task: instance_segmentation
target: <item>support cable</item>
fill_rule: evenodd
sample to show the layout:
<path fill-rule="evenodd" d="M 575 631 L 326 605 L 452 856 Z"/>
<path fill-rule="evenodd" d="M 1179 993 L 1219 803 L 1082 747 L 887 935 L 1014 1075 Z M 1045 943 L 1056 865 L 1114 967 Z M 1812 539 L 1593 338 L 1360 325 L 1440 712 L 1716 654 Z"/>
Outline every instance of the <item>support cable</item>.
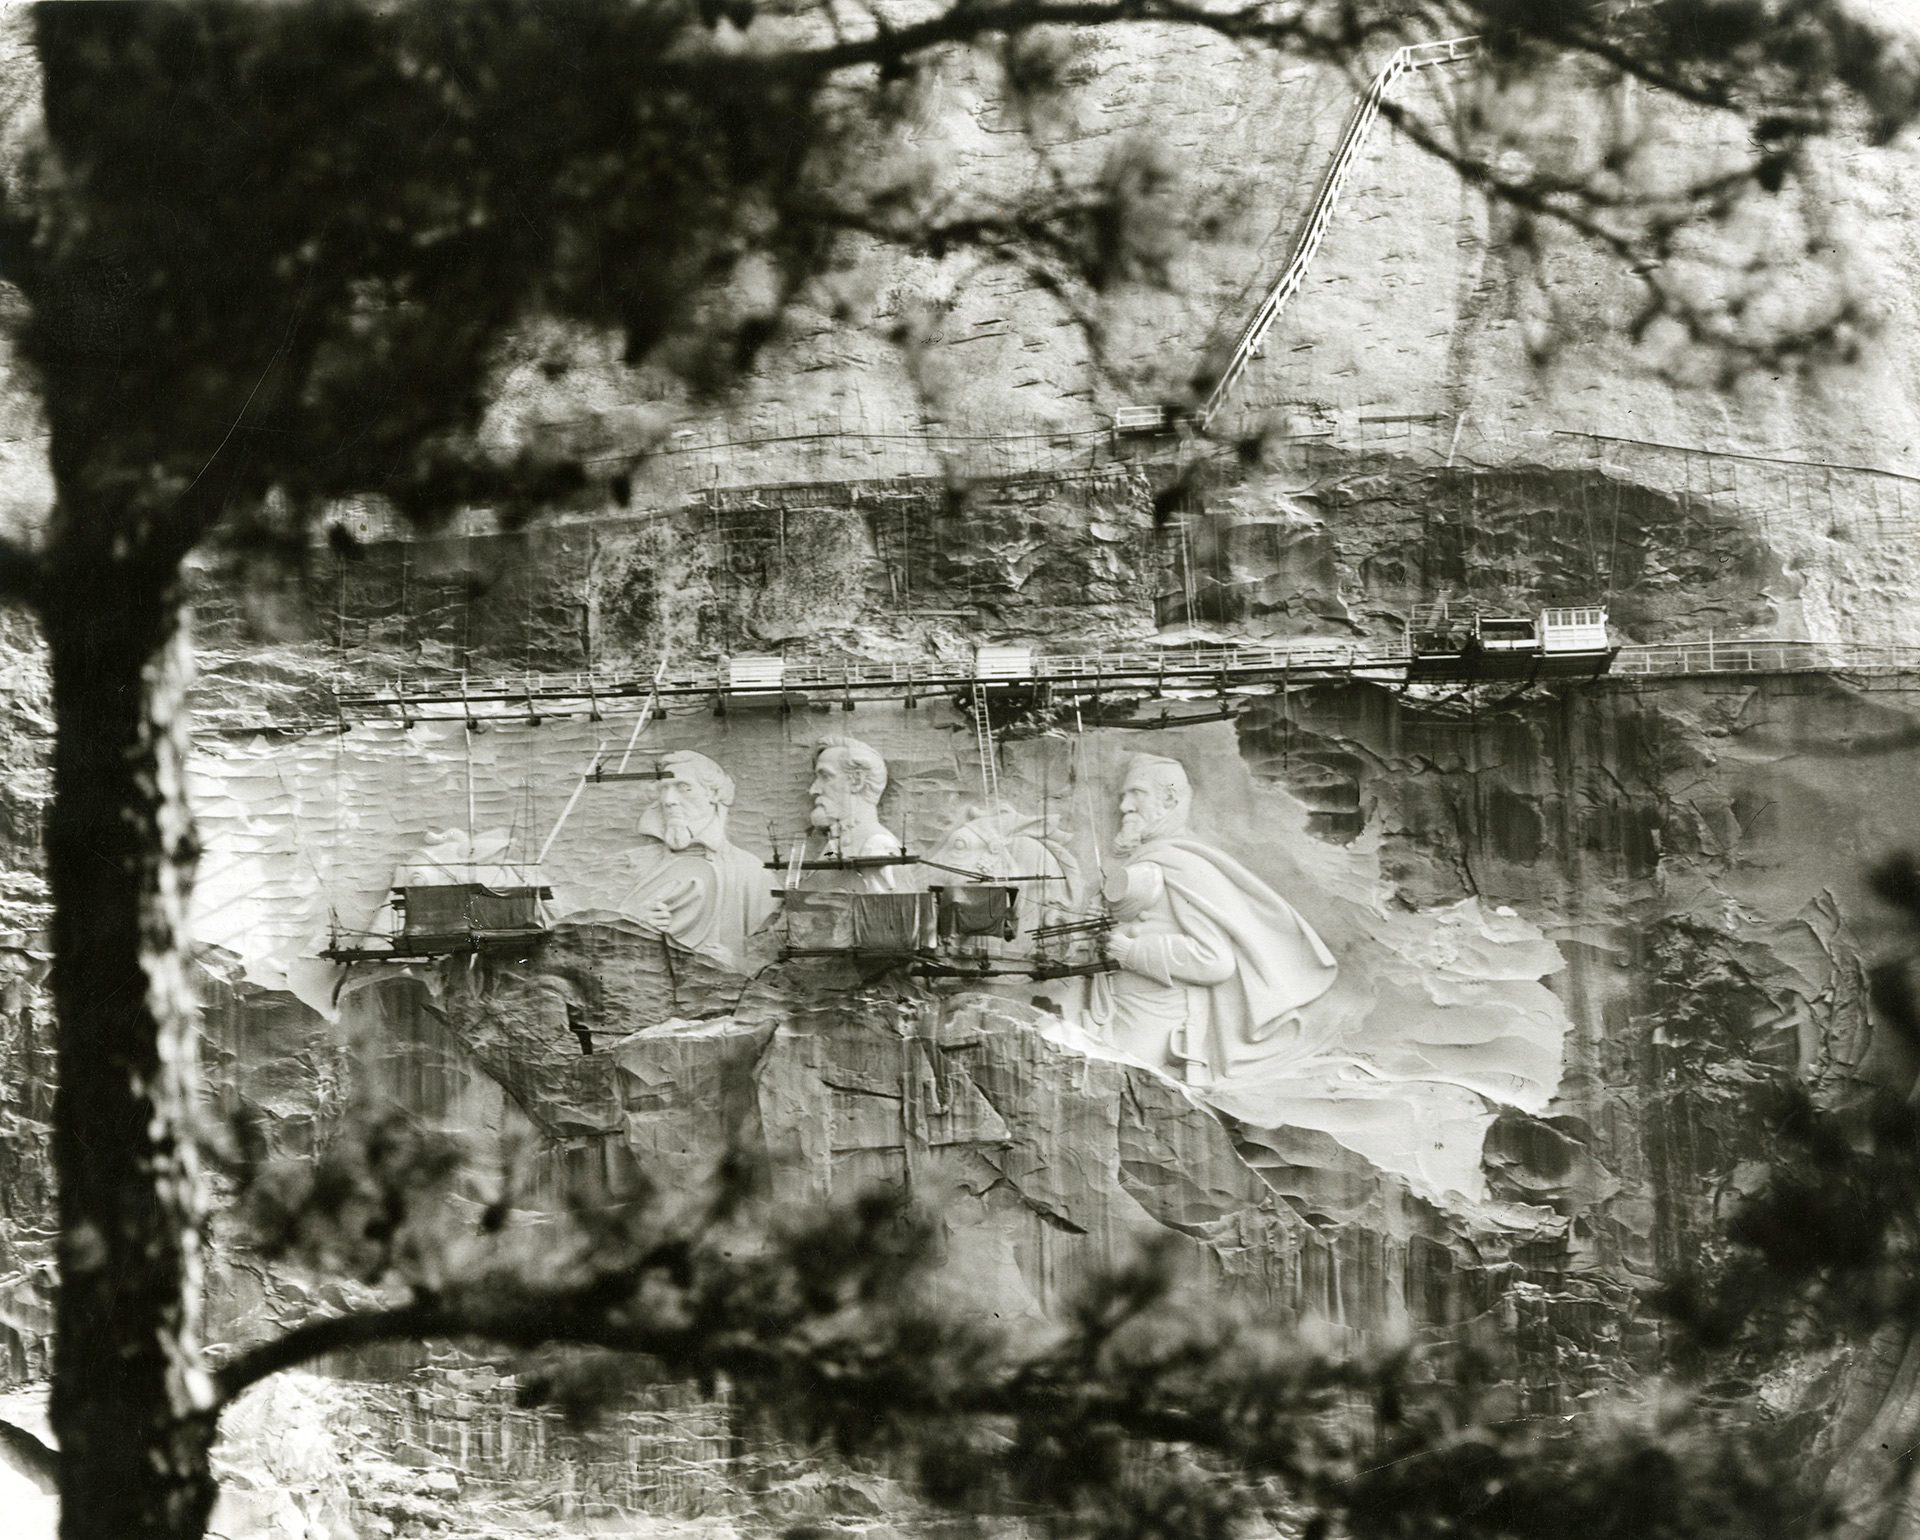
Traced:
<path fill-rule="evenodd" d="M 659 700 L 659 690 L 667 669 L 670 653 L 665 650 L 653 680 L 652 692 L 640 712 L 623 754 L 617 773 L 625 773 L 638 739 L 654 713 Z"/>

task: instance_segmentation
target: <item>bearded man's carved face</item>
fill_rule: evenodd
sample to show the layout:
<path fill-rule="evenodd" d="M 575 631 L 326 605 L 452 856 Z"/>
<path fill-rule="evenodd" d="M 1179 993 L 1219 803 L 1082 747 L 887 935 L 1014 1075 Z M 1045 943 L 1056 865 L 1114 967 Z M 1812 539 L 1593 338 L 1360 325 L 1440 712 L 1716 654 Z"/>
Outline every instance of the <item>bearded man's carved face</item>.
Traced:
<path fill-rule="evenodd" d="M 1115 844 L 1119 853 L 1125 854 L 1164 834 L 1184 832 L 1185 810 L 1179 788 L 1154 767 L 1143 767 L 1132 772 L 1124 783 L 1120 799 L 1121 818 Z"/>
<path fill-rule="evenodd" d="M 659 786 L 659 800 L 665 840 L 670 849 L 685 850 L 712 823 L 717 807 L 717 799 L 713 790 L 677 766 Z"/>
<path fill-rule="evenodd" d="M 837 746 L 828 746 L 816 757 L 814 777 L 808 790 L 812 799 L 810 821 L 814 827 L 824 828 L 853 822 L 856 810 L 864 800 L 856 783 L 845 750 Z"/>

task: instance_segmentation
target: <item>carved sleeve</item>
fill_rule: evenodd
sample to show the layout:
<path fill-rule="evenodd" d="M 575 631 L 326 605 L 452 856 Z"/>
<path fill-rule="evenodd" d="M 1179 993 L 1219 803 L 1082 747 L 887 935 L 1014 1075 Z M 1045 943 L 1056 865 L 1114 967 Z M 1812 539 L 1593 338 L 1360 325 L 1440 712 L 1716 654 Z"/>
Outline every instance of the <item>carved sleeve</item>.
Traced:
<path fill-rule="evenodd" d="M 1128 968 L 1164 983 L 1209 986 L 1224 982 L 1235 974 L 1239 965 L 1231 944 L 1221 929 L 1190 909 L 1181 917 L 1181 933 L 1155 933 L 1133 937 L 1123 964 Z"/>

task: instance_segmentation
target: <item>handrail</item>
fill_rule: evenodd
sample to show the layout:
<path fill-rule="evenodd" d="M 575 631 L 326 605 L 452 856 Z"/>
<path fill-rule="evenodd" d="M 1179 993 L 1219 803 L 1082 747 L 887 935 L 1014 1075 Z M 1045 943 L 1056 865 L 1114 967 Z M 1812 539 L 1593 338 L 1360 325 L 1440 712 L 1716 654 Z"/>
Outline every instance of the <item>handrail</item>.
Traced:
<path fill-rule="evenodd" d="M 1476 36 L 1406 46 L 1396 50 L 1349 113 L 1336 154 L 1323 174 L 1307 216 L 1280 277 L 1241 330 L 1228 364 L 1193 420 L 1197 430 L 1204 432 L 1231 394 L 1305 276 L 1329 228 L 1337 201 L 1377 118 L 1386 94 L 1401 77 L 1411 70 L 1473 57 L 1479 47 Z"/>
<path fill-rule="evenodd" d="M 1614 674 L 1676 676 L 1709 674 L 1817 672 L 1884 674 L 1920 673 L 1920 646 L 1802 641 L 1775 639 L 1710 639 L 1699 641 L 1623 646 L 1613 664 Z"/>
<path fill-rule="evenodd" d="M 788 696 L 813 691 L 971 691 L 976 683 L 989 691 L 1041 681 L 1128 689 L 1150 685 L 1186 689 L 1213 682 L 1223 671 L 1239 675 L 1291 672 L 1300 676 L 1401 666 L 1408 656 L 1402 643 L 1309 643 L 1293 646 L 1191 648 L 1035 656 L 1033 675 L 1017 680 L 977 674 L 971 661 L 946 665 L 902 662 L 790 660 L 780 690 Z M 337 691 L 337 700 L 344 709 L 414 709 L 435 704 L 510 706 L 525 716 L 528 701 L 594 700 L 603 712 L 616 701 L 659 696 L 714 696 L 734 693 L 722 665 L 652 676 L 577 672 L 551 675 L 506 674 L 492 679 L 473 676 L 443 681 L 414 677 L 383 688 Z"/>
<path fill-rule="evenodd" d="M 1301 684 L 1332 679 L 1368 678 L 1391 683 L 1403 682 L 1412 656 L 1404 642 L 1385 639 L 1352 643 L 1318 640 L 1261 646 L 1147 649 L 1119 652 L 1033 656 L 1033 674 L 1018 681 L 977 675 L 971 661 L 947 664 L 793 659 L 786 669 L 781 692 L 789 698 L 813 691 L 893 695 L 986 691 L 1044 683 L 1089 696 L 1131 691 L 1217 694 L 1224 680 L 1230 685 Z M 435 704 L 451 708 L 453 714 L 528 716 L 528 704 L 591 703 L 604 714 L 616 701 L 725 696 L 730 688 L 722 665 L 663 674 L 506 674 L 493 678 L 410 679 L 384 689 L 336 691 L 337 709 L 357 713 L 397 711 L 421 720 Z M 1822 672 L 1843 674 L 1920 675 L 1920 647 L 1784 639 L 1712 639 L 1621 646 L 1612 660 L 1611 674 L 1630 677 Z"/>

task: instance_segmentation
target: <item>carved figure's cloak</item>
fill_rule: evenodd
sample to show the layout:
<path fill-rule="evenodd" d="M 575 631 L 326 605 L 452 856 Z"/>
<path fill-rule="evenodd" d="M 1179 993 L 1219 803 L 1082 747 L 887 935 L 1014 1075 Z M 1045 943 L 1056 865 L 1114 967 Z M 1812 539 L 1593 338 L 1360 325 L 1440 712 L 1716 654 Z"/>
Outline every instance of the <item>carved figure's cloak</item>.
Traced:
<path fill-rule="evenodd" d="M 1278 1033 L 1289 1016 L 1329 991 L 1339 972 L 1332 954 L 1306 920 L 1263 880 L 1220 849 L 1186 837 L 1164 837 L 1148 841 L 1128 858 L 1128 864 L 1151 864 L 1159 868 L 1174 922 L 1189 937 L 1219 936 L 1230 949 L 1234 966 L 1224 979 L 1207 984 L 1209 1043 L 1190 1045 L 1220 1078 L 1288 1047 Z"/>

